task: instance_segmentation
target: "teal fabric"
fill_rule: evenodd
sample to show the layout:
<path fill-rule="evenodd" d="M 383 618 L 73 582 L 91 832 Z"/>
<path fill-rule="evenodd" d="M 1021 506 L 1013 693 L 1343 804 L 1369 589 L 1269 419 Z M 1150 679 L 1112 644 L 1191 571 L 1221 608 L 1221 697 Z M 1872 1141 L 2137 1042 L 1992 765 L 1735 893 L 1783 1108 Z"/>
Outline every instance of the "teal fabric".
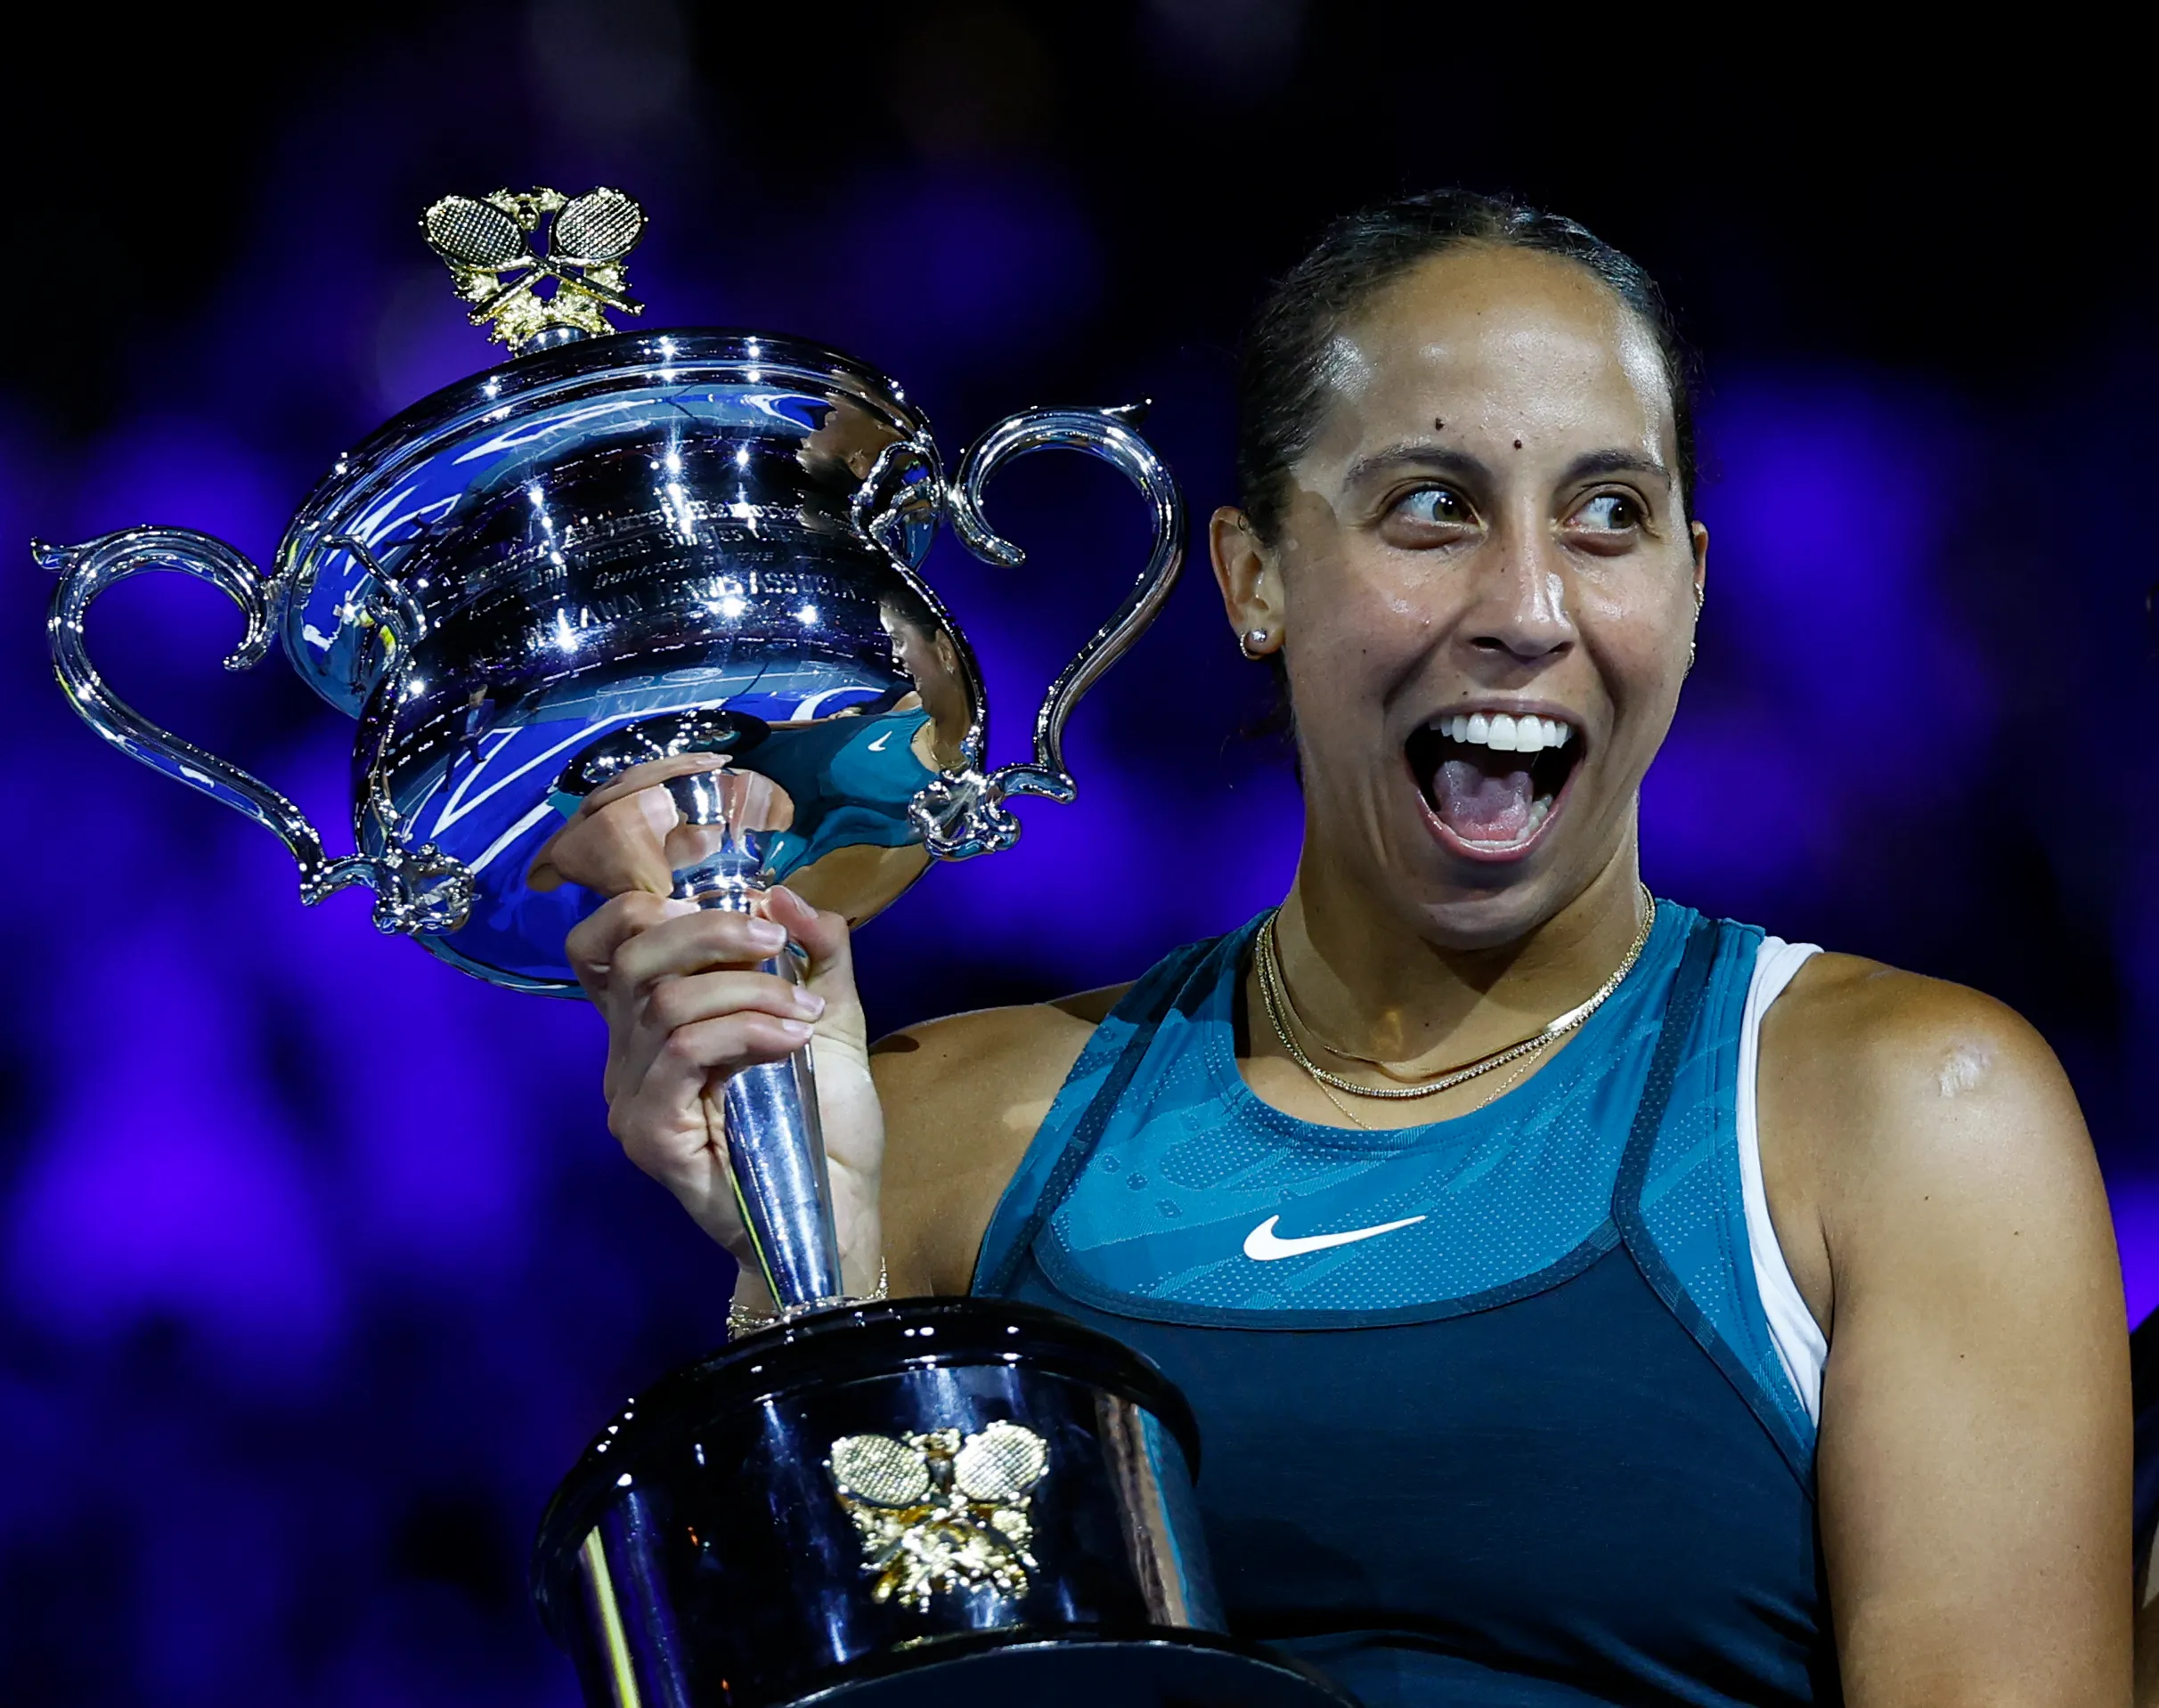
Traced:
<path fill-rule="evenodd" d="M 1396 1133 L 1362 1134 L 1300 1121 L 1265 1104 L 1244 1084 L 1236 1064 L 1236 1001 L 1259 918 L 1223 938 L 1174 952 L 1137 984 L 1095 1032 L 993 1216 L 977 1265 L 977 1290 L 993 1291 L 1027 1241 L 1051 1282 L 1071 1296 L 1122 1314 L 1218 1326 L 1318 1329 L 1435 1319 L 1489 1306 L 1563 1281 L 1624 1240 L 1666 1304 L 1730 1374 L 1801 1476 L 1809 1475 L 1814 1431 L 1771 1342 L 1749 1258 L 1736 1140 L 1736 1079 L 1740 1019 L 1762 931 L 1721 922 L 1700 1013 L 1684 1045 L 1662 1124 L 1628 1159 L 1630 1134 L 1682 947 L 1701 915 L 1666 901 L 1631 976 L 1543 1070 L 1482 1110 Z M 1419 1216 L 1416 1224 L 1353 1244 L 1265 1264 L 1243 1257 L 1244 1238 L 1273 1215 L 1281 1238 L 1359 1229 Z M 1621 1202 L 1622 1163 L 1633 1169 Z"/>
<path fill-rule="evenodd" d="M 1816 1432 L 1775 1348 L 1756 1281 L 1746 1221 L 1737 1139 L 1737 1078 L 1739 1029 L 1762 930 L 1722 921 L 1701 1011 L 1678 1061 L 1669 1102 L 1654 1132 L 1637 1138 L 1616 1185 L 1615 1215 L 1620 1234 L 1658 1295 L 1744 1395 L 1796 1472 L 1810 1486 Z"/>
<path fill-rule="evenodd" d="M 1740 1019 L 1762 933 L 1665 903 L 1635 972 L 1544 1070 L 1474 1115 L 1394 1134 L 1346 1132 L 1291 1119 L 1253 1097 L 1236 1070 L 1242 976 L 1256 925 L 1172 954 L 1137 984 L 1090 1040 L 993 1216 L 978 1263 L 975 1290 L 1047 1303 L 1125 1340 L 1160 1362 L 1194 1403 L 1204 1446 L 1199 1494 L 1234 1627 L 1311 1653 L 1378 1708 L 1396 1704 L 1634 1701 L 1728 1704 L 1831 1701 L 1837 1690 L 1812 1506 L 1813 1428 L 1777 1358 L 1752 1277 L 1737 1153 L 1735 1092 Z M 1261 1262 L 1243 1254 L 1247 1236 L 1272 1217 L 1282 1239 L 1370 1228 L 1415 1217 L 1408 1225 L 1329 1249 Z"/>
<path fill-rule="evenodd" d="M 926 712 L 913 710 L 830 717 L 753 751 L 744 763 L 770 776 L 786 790 L 794 806 L 792 826 L 768 838 L 766 862 L 774 874 L 783 880 L 836 849 L 848 846 L 900 847 L 917 839 L 908 810 L 917 793 L 935 775 L 913 752 L 914 738 L 929 721 Z"/>
<path fill-rule="evenodd" d="M 1195 972 L 1204 989 L 1195 1014 L 1165 1018 L 1152 1053 L 1144 1100 L 1131 1097 L 1051 1216 L 1038 1255 L 1051 1280 L 1080 1297 L 1146 1300 L 1177 1321 L 1316 1328 L 1450 1314 L 1568 1273 L 1615 1241 L 1610 1196 L 1685 930 L 1666 909 L 1631 977 L 1535 1078 L 1486 1109 L 1456 1119 L 1388 1134 L 1348 1131 L 1307 1123 L 1276 1110 L 1250 1092 L 1237 1069 L 1232 1004 L 1253 927 L 1225 939 Z M 1359 1229 L 1417 1216 L 1423 1220 L 1383 1236 L 1283 1260 L 1254 1263 L 1242 1254 L 1246 1235 L 1273 1215 L 1282 1238 Z"/>

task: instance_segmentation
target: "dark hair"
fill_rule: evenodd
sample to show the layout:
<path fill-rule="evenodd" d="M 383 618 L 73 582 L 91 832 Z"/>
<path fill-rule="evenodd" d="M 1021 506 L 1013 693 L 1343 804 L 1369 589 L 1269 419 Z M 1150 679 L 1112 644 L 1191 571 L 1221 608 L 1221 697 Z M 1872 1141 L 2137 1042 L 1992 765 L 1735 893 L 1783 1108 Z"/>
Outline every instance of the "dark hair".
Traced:
<path fill-rule="evenodd" d="M 925 601 L 895 574 L 879 592 L 879 604 L 925 638 L 936 636 L 942 627 Z"/>
<path fill-rule="evenodd" d="M 1674 419 L 1682 502 L 1691 516 L 1696 469 L 1692 408 L 1694 362 L 1659 289 L 1643 268 L 1574 221 L 1503 198 L 1449 188 L 1400 199 L 1336 219 L 1304 258 L 1275 283 L 1249 327 L 1239 368 L 1237 469 L 1242 508 L 1262 541 L 1277 538 L 1289 468 L 1313 442 L 1324 408 L 1328 343 L 1378 292 L 1426 259 L 1473 243 L 1513 248 L 1573 260 L 1596 276 L 1649 327 L 1662 361 Z"/>

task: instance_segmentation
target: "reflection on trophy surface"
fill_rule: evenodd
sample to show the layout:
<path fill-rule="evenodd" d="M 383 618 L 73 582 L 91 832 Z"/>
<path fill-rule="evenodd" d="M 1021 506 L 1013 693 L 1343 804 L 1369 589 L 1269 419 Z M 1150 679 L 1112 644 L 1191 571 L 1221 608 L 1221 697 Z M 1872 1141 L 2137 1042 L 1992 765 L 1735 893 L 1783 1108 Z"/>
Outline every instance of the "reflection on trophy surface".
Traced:
<path fill-rule="evenodd" d="M 309 903 L 356 883 L 376 891 L 375 922 L 497 985 L 574 996 L 564 939 L 607 897 L 640 889 L 712 908 L 756 912 L 777 883 L 859 925 L 892 902 L 931 863 L 1006 848 L 1019 833 L 1006 795 L 1073 796 L 1061 742 L 1071 705 L 1153 618 L 1182 561 L 1183 513 L 1175 484 L 1122 411 L 1031 410 L 992 427 L 947 478 L 925 419 L 890 379 L 814 344 L 742 332 L 612 333 L 607 313 L 636 313 L 623 266 L 645 223 L 628 196 L 603 190 L 444 198 L 422 225 L 477 323 L 519 353 L 509 362 L 423 400 L 341 459 L 296 516 L 268 575 L 207 534 L 145 527 L 38 555 L 61 574 L 49 632 L 61 685 L 94 729 L 126 753 L 255 818 L 293 851 Z M 809 1049 L 727 1081 L 725 1136 L 733 1189 L 781 1322 L 664 1380 L 599 1436 L 550 1505 L 535 1559 L 535 1597 L 594 1704 L 908 1701 L 1028 1690 L 1048 1701 L 1335 1701 L 1306 1674 L 1224 1636 L 1190 1491 L 1198 1446 L 1183 1398 L 1144 1360 L 1059 1315 L 1006 1301 L 844 1297 Z M 982 488 L 1005 462 L 1047 448 L 1080 449 L 1124 471 L 1153 512 L 1152 555 L 1119 607 L 1047 691 L 1026 762 L 987 769 L 987 708 L 973 651 L 918 570 L 941 518 L 980 556 L 1012 567 L 1023 559 L 982 517 Z M 305 815 L 273 787 L 143 719 L 111 692 L 88 659 L 84 618 L 104 588 L 144 569 L 177 569 L 223 588 L 248 616 L 234 666 L 259 662 L 275 637 L 304 680 L 354 719 L 354 854 L 332 859 Z M 795 976 L 784 950 L 764 970 Z"/>

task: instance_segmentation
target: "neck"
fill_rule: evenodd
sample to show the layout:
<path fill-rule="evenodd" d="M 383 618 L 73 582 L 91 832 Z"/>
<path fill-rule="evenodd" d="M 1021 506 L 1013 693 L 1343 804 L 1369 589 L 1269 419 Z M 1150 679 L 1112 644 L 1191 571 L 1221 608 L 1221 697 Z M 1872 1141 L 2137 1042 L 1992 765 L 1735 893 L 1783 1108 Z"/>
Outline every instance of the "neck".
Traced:
<path fill-rule="evenodd" d="M 1276 925 L 1279 959 L 1297 1011 L 1316 1041 L 1337 1056 L 1386 1062 L 1408 1072 L 1435 1071 L 1515 1042 L 1593 996 L 1625 957 L 1642 924 L 1635 844 L 1630 836 L 1590 883 L 1557 912 L 1519 936 L 1495 946 L 1462 948 L 1432 941 L 1430 918 L 1406 919 L 1369 883 L 1334 876 L 1308 850 Z"/>

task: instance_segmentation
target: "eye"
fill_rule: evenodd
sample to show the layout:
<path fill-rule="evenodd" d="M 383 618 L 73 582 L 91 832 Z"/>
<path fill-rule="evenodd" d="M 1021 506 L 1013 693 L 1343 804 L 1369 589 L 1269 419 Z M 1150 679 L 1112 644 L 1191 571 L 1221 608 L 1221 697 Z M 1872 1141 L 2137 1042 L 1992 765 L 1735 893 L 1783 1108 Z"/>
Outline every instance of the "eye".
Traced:
<path fill-rule="evenodd" d="M 1470 506 L 1461 495 L 1446 487 L 1424 487 L 1408 493 L 1393 507 L 1394 516 L 1413 523 L 1446 527 L 1468 526 L 1475 520 Z"/>
<path fill-rule="evenodd" d="M 1594 494 L 1568 517 L 1568 526 L 1586 532 L 1600 533 L 1624 533 L 1641 530 L 1647 519 L 1644 508 L 1634 496 L 1624 492 L 1609 492 Z"/>

